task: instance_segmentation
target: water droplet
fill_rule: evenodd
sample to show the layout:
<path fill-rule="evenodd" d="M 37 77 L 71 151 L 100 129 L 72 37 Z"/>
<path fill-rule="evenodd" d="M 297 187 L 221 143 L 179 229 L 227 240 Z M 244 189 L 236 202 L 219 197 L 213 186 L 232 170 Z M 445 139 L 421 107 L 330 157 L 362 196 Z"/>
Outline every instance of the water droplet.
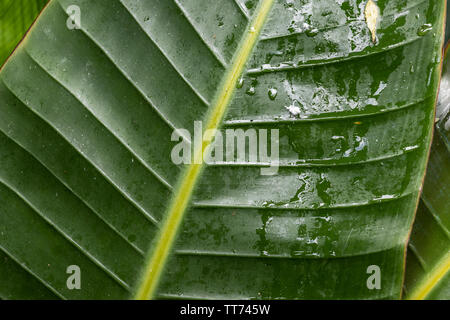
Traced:
<path fill-rule="evenodd" d="M 367 139 L 366 137 L 362 138 L 358 136 L 356 139 L 357 142 L 359 143 L 358 146 L 355 147 L 355 151 L 359 152 L 360 151 L 365 150 L 363 149 L 367 148 Z"/>
<path fill-rule="evenodd" d="M 271 69 L 271 65 L 269 64 L 264 64 L 260 66 L 261 71 L 271 70 L 269 69 Z"/>
<path fill-rule="evenodd" d="M 294 116 L 298 116 L 301 112 L 301 110 L 298 106 L 292 105 L 288 107 L 285 108 L 290 112 L 290 114 Z"/>
<path fill-rule="evenodd" d="M 420 36 L 424 36 L 425 35 L 430 31 L 432 30 L 432 25 L 427 23 L 427 24 L 422 25 L 418 30 L 417 34 Z"/>
<path fill-rule="evenodd" d="M 418 145 L 414 145 L 412 146 L 408 146 L 403 148 L 404 151 L 406 152 L 417 149 L 419 147 Z"/>
<path fill-rule="evenodd" d="M 244 79 L 241 77 L 238 81 L 236 87 L 239 89 L 243 87 L 244 83 Z"/>
<path fill-rule="evenodd" d="M 395 195 L 383 195 L 380 197 L 378 197 L 373 200 L 377 201 L 390 199 L 394 199 L 395 197 Z"/>
<path fill-rule="evenodd" d="M 255 95 L 256 91 L 255 87 L 251 86 L 253 87 L 248 88 L 246 92 L 246 94 L 250 95 L 251 96 Z"/>
<path fill-rule="evenodd" d="M 145 16 L 147 17 L 144 17 L 144 21 L 146 22 L 150 20 L 149 16 Z"/>
<path fill-rule="evenodd" d="M 278 93 L 277 89 L 273 88 L 270 88 L 268 92 L 268 95 L 271 100 L 275 100 L 275 97 L 276 99 Z"/>
<path fill-rule="evenodd" d="M 312 28 L 314 29 L 310 29 L 306 30 L 306 34 L 308 37 L 312 37 L 316 36 L 319 32 L 320 31 L 316 28 Z"/>

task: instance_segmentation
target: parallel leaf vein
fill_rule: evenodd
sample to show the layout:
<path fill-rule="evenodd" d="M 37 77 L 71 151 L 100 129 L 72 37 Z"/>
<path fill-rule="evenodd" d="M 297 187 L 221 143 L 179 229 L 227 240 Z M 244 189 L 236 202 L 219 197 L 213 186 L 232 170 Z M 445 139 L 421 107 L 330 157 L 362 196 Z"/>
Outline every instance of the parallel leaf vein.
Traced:
<path fill-rule="evenodd" d="M 36 208 L 29 200 L 22 196 L 20 192 L 10 185 L 0 176 L 0 183 L 11 191 L 20 199 L 31 209 L 45 222 L 54 230 L 59 234 L 67 241 L 92 262 L 100 268 L 106 275 L 112 279 L 122 287 L 128 291 L 130 291 L 130 286 L 99 260 L 89 252 L 62 230 L 59 226 L 54 223 L 47 217 Z"/>
<path fill-rule="evenodd" d="M 48 125 L 78 153 L 98 171 L 105 179 L 112 186 L 140 212 L 151 222 L 157 227 L 159 223 L 150 213 L 137 202 L 133 199 L 134 198 L 130 195 L 118 185 L 97 165 L 81 150 L 75 147 L 63 133 L 51 123 L 47 120 L 24 101 L 9 87 L 7 83 L 3 82 L 6 88 L 25 106 L 32 112 L 42 121 Z"/>
<path fill-rule="evenodd" d="M 14 143 L 20 148 L 28 154 L 35 160 L 40 164 L 57 180 L 62 184 L 62 186 L 68 190 L 82 203 L 96 216 L 101 220 L 103 224 L 107 226 L 113 232 L 120 237 L 134 250 L 140 255 L 143 256 L 145 252 L 129 241 L 127 237 L 120 231 L 114 226 L 106 220 L 100 215 L 96 209 L 95 209 L 85 200 L 76 192 L 64 181 L 52 170 L 47 166 L 47 164 L 41 161 L 39 157 L 25 147 L 19 142 L 4 131 L 0 128 L 0 132 L 6 136 Z"/>
<path fill-rule="evenodd" d="M 119 1 L 121 4 L 127 11 L 141 29 L 160 51 L 169 63 L 182 79 L 191 89 L 194 94 L 202 101 L 204 105 L 209 107 L 210 103 L 200 92 L 183 74 L 176 65 L 169 57 L 167 54 L 161 47 L 153 38 L 151 35 L 146 32 L 144 27 L 140 24 L 138 20 L 128 8 L 122 1 Z"/>

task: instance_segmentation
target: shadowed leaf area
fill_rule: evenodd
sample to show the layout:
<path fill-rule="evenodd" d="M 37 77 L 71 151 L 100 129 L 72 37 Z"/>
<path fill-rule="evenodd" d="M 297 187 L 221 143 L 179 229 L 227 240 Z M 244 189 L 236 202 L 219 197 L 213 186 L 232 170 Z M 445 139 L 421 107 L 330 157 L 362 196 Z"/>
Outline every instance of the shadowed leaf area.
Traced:
<path fill-rule="evenodd" d="M 432 147 L 422 194 L 408 249 L 407 266 L 405 284 L 405 297 L 411 299 L 433 299 L 446 300 L 450 299 L 450 215 L 449 198 L 450 192 L 449 188 L 450 182 L 450 146 L 449 142 L 450 134 L 450 75 L 448 53 L 447 47 L 436 112 L 436 122 Z"/>
<path fill-rule="evenodd" d="M 431 140 L 443 34 L 444 1 L 432 0 L 304 0 L 300 1 L 278 0 L 52 0 L 25 39 L 0 72 L 0 265 L 0 297 L 4 299 L 125 299 L 133 297 L 146 281 L 158 281 L 157 290 L 147 296 L 154 298 L 242 299 L 399 299 L 402 293 L 406 249 Z M 175 127 L 193 131 L 194 121 L 209 119 L 226 106 L 226 115 L 213 128 L 279 130 L 279 169 L 276 175 L 261 175 L 265 162 L 244 163 L 231 160 L 205 165 L 193 181 L 188 181 L 193 165 L 175 165 L 171 160 L 171 151 L 179 142 L 170 140 Z M 67 285 L 67 266 L 78 265 L 81 271 L 81 289 L 70 290 Z M 157 265 L 164 269 L 158 279 L 147 279 L 148 266 L 170 250 L 170 258 Z M 68 7 L 74 5 L 80 7 L 80 29 L 67 29 Z M 171 200 L 192 194 L 189 208 L 174 216 Z M 160 245 L 163 237 L 181 222 L 174 247 Z M 246 64 L 241 80 L 233 82 L 241 64 Z M 248 40 L 258 37 L 253 49 Z M 222 97 L 234 94 L 229 102 Z M 378 277 L 369 270 L 379 270 Z"/>

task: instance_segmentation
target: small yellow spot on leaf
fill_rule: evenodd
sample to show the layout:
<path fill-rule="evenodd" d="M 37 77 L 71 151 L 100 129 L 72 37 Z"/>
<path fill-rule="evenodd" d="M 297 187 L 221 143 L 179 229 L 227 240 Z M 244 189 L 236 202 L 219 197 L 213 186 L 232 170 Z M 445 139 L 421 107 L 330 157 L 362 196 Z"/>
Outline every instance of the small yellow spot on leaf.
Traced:
<path fill-rule="evenodd" d="M 377 23 L 380 13 L 380 10 L 376 4 L 373 0 L 368 0 L 368 1 L 365 8 L 365 17 L 367 25 L 372 35 L 372 40 L 375 44 L 377 39 L 376 35 Z"/>

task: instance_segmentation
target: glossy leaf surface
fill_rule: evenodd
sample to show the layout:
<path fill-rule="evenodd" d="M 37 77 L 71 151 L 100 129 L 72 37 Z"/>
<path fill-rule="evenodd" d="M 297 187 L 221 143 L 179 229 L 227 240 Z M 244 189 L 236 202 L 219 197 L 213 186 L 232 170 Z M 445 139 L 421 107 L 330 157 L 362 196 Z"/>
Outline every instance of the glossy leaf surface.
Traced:
<path fill-rule="evenodd" d="M 268 163 L 240 163 L 228 161 L 206 166 L 194 186 L 192 203 L 183 220 L 174 251 L 163 272 L 155 298 L 374 299 L 400 298 L 402 288 L 405 249 L 414 214 L 430 141 L 441 51 L 444 2 L 435 0 L 377 0 L 375 43 L 365 15 L 366 0 L 337 1 L 329 0 L 275 1 L 261 30 L 248 27 L 251 20 L 260 18 L 265 1 L 221 0 L 55 0 L 50 3 L 27 38 L 0 72 L 0 260 L 0 298 L 120 299 L 132 297 L 143 281 L 141 275 L 162 232 L 171 199 L 191 190 L 178 190 L 186 178 L 181 173 L 192 168 L 173 165 L 171 134 L 176 127 L 192 130 L 194 121 L 205 119 L 220 103 L 220 92 L 235 91 L 221 125 L 222 129 L 278 129 L 280 167 L 277 175 L 262 176 L 260 169 Z M 248 32 L 260 35 L 241 80 L 229 88 L 223 86 L 246 50 Z M 68 290 L 66 268 L 71 265 L 78 265 L 82 272 L 82 290 Z M 81 10 L 81 30 L 68 30 L 66 9 L 75 3 Z M 379 289 L 367 285 L 371 265 L 379 267 L 381 273 Z"/>

